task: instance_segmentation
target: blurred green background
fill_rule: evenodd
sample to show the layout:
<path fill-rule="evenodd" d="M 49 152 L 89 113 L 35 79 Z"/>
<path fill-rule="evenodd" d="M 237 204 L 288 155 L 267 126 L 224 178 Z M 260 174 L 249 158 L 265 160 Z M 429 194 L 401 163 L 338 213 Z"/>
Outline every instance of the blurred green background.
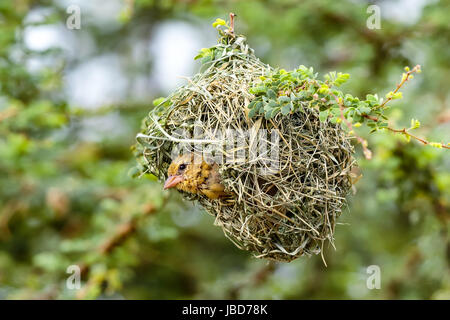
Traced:
<path fill-rule="evenodd" d="M 203 298 L 326 299 L 450 299 L 450 151 L 423 146 L 386 132 L 370 134 L 364 129 L 357 132 L 368 140 L 375 157 L 369 161 L 362 156 L 360 146 L 355 147 L 363 174 L 336 230 L 336 251 L 331 246 L 325 249 L 326 268 L 320 256 L 304 257 L 288 264 L 270 264 L 236 248 L 213 223 L 213 218 L 191 203 L 183 202 L 176 192 L 163 191 L 160 183 L 148 176 L 137 179 L 131 178 L 136 163 L 130 148 L 140 127 L 141 120 L 149 111 L 155 98 L 166 95 L 186 81 L 178 76 L 192 76 L 200 65 L 192 59 L 199 49 L 216 44 L 216 31 L 210 26 L 217 16 L 226 20 L 230 11 L 237 13 L 236 30 L 245 36 L 263 62 L 289 69 L 302 64 L 313 67 L 322 74 L 334 70 L 350 73 L 352 77 L 343 90 L 361 96 L 374 92 L 382 96 L 393 89 L 400 79 L 404 66 L 422 65 L 423 72 L 405 85 L 403 100 L 393 102 L 390 120 L 394 127 L 408 126 L 411 118 L 420 118 L 422 125 L 417 134 L 432 141 L 449 142 L 450 124 L 450 1 L 265 0 L 227 1 L 212 0 L 58 1 L 0 0 L 0 299 L 199 299 Z M 78 264 L 81 271 L 81 290 L 73 290 L 66 287 L 67 267 Z M 381 29 L 368 29 L 365 22 L 371 14 L 366 11 L 372 3 L 381 8 Z M 370 264 L 380 266 L 382 288 L 370 290 L 366 284 Z M 68 29 L 66 24 L 70 4 L 81 9 L 81 29 Z"/>

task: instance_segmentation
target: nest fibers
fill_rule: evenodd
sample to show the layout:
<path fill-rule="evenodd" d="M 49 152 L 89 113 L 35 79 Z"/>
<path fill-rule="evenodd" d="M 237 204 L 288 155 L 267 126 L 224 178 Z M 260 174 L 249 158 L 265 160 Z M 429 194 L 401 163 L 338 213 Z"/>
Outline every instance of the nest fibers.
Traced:
<path fill-rule="evenodd" d="M 332 245 L 336 221 L 342 211 L 346 196 L 352 185 L 349 176 L 354 160 L 352 156 L 353 150 L 346 134 L 339 125 L 319 121 L 319 112 L 314 108 L 308 108 L 286 116 L 280 114 L 269 120 L 262 118 L 249 119 L 247 106 L 254 96 L 248 91 L 271 67 L 261 62 L 245 42 L 244 37 L 227 37 L 214 47 L 219 56 L 202 66 L 203 70 L 178 89 L 155 108 L 145 120 L 142 132 L 137 137 L 138 143 L 137 148 L 143 173 L 151 173 L 164 181 L 167 177 L 167 170 L 177 150 L 184 149 L 207 150 L 214 161 L 220 164 L 220 173 L 226 190 L 234 193 L 234 198 L 226 200 L 211 200 L 203 196 L 184 193 L 183 197 L 189 200 L 197 200 L 209 214 L 215 216 L 215 225 L 220 226 L 228 238 L 241 249 L 251 251 L 255 257 L 281 261 L 290 261 L 300 256 L 320 253 L 328 240 Z"/>

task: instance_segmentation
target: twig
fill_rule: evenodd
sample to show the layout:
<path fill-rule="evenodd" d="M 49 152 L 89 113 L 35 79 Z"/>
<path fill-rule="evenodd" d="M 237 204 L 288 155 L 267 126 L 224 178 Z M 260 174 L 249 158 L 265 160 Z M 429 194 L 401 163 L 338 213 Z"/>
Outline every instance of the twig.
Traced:
<path fill-rule="evenodd" d="M 233 13 L 231 13 L 229 14 L 230 18 L 230 24 L 229 33 L 233 35 L 234 35 L 234 19 L 236 15 Z"/>
<path fill-rule="evenodd" d="M 373 108 L 373 110 L 379 109 L 383 109 L 393 98 L 393 97 L 407 81 L 411 79 L 411 75 L 421 71 L 420 65 L 416 65 L 413 69 L 407 71 L 403 76 L 401 81 L 396 88 L 381 105 Z M 396 133 L 400 133 L 410 138 L 412 138 L 420 142 L 425 145 L 432 145 L 441 148 L 450 149 L 450 146 L 443 143 L 430 142 L 423 138 L 418 137 L 408 132 L 407 128 L 399 129 L 395 129 L 391 127 L 387 127 L 386 129 L 392 132 Z M 373 116 L 367 115 L 363 115 L 363 117 L 370 120 L 375 122 L 379 122 L 379 118 Z"/>
<path fill-rule="evenodd" d="M 408 70 L 402 77 L 402 79 L 400 83 L 398 84 L 396 88 L 390 96 L 380 105 L 376 107 L 374 107 L 374 110 L 384 108 L 388 102 L 390 102 L 393 98 L 394 94 L 396 94 L 403 85 L 410 79 L 412 74 L 417 72 L 421 72 L 421 68 L 420 65 L 416 65 L 412 70 Z"/>
<path fill-rule="evenodd" d="M 430 142 L 422 138 L 416 136 L 408 132 L 406 128 L 400 129 L 396 129 L 389 127 L 386 128 L 386 129 L 392 132 L 397 133 L 401 133 L 420 142 L 425 145 L 432 145 L 436 146 L 440 148 L 450 149 L 450 146 L 446 145 L 442 143 L 432 142 Z"/>
<path fill-rule="evenodd" d="M 425 145 L 434 145 L 439 147 L 440 148 L 450 149 L 450 147 L 444 143 L 430 142 L 423 138 L 418 137 L 408 132 L 409 131 L 405 128 L 401 129 L 395 129 L 391 127 L 386 127 L 385 129 L 395 133 L 399 133 L 403 134 L 420 142 Z M 364 115 L 364 117 L 371 120 L 378 123 L 379 119 L 378 118 L 366 115 Z"/>
<path fill-rule="evenodd" d="M 156 207 L 150 203 L 143 208 L 143 212 L 142 216 L 135 217 L 124 223 L 118 226 L 115 233 L 103 243 L 99 247 L 99 252 L 102 254 L 109 254 L 115 248 L 121 244 L 132 235 L 137 228 L 139 220 L 139 218 L 152 214 L 156 211 Z"/>
<path fill-rule="evenodd" d="M 405 128 L 401 129 L 395 129 L 391 127 L 388 127 L 384 129 L 386 129 L 392 132 L 397 133 L 401 133 L 420 142 L 425 145 L 432 145 L 437 146 L 440 148 L 450 149 L 449 145 L 447 144 L 434 142 L 430 142 L 423 138 L 418 137 L 408 132 L 409 131 Z M 363 115 L 363 117 L 364 117 L 375 122 L 379 122 L 379 119 L 375 117 L 367 115 Z"/>

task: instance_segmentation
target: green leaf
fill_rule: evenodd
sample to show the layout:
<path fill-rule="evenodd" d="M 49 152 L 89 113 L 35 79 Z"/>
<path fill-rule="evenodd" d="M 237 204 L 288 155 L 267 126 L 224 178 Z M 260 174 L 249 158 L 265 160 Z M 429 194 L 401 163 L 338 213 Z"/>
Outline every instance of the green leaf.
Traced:
<path fill-rule="evenodd" d="M 276 99 L 277 97 L 277 96 L 274 90 L 270 89 L 268 90 L 267 91 L 267 96 L 271 99 Z"/>
<path fill-rule="evenodd" d="M 284 115 L 290 114 L 289 113 L 291 110 L 291 104 L 288 104 L 284 105 L 281 109 L 281 113 Z"/>
<path fill-rule="evenodd" d="M 270 100 L 268 104 L 268 108 L 271 108 L 272 109 L 277 107 L 278 105 L 278 103 L 274 100 Z"/>
<path fill-rule="evenodd" d="M 441 149 L 442 148 L 442 144 L 440 143 L 434 142 L 430 142 L 429 144 L 434 147 Z"/>
<path fill-rule="evenodd" d="M 279 96 L 281 97 L 277 97 L 279 98 L 277 99 L 280 104 L 282 104 L 290 102 L 292 100 L 289 97 L 285 96 Z"/>
<path fill-rule="evenodd" d="M 379 103 L 377 95 L 368 94 L 367 96 L 366 94 L 366 98 L 367 104 L 368 102 L 371 106 L 375 106 L 379 105 Z"/>
<path fill-rule="evenodd" d="M 402 97 L 402 93 L 400 92 L 395 93 L 391 91 L 387 95 L 386 93 L 386 98 L 391 98 L 393 100 L 397 99 L 401 99 Z"/>
<path fill-rule="evenodd" d="M 153 100 L 153 104 L 155 107 L 159 105 L 167 99 L 164 97 L 159 97 Z"/>
<path fill-rule="evenodd" d="M 274 108 L 272 111 L 270 118 L 272 118 L 276 116 L 276 113 L 277 115 L 280 111 L 280 108 Z"/>
<path fill-rule="evenodd" d="M 319 113 L 319 119 L 321 122 L 325 122 L 328 117 L 328 111 L 326 110 L 327 111 L 323 111 Z"/>
<path fill-rule="evenodd" d="M 331 114 L 335 116 L 339 116 L 341 115 L 341 111 L 339 106 L 335 107 L 331 109 Z"/>
<path fill-rule="evenodd" d="M 411 138 L 408 134 L 405 134 L 403 135 L 408 143 L 410 142 Z"/>
<path fill-rule="evenodd" d="M 411 119 L 411 129 L 415 129 L 420 127 L 420 124 L 419 120 L 413 119 Z"/>
<path fill-rule="evenodd" d="M 398 92 L 394 94 L 393 93 L 392 98 L 393 100 L 397 99 L 401 99 L 402 97 L 402 92 Z"/>
<path fill-rule="evenodd" d="M 326 84 L 322 84 L 322 85 L 318 91 L 319 93 L 324 94 L 329 92 L 329 88 Z"/>
<path fill-rule="evenodd" d="M 267 89 L 266 87 L 262 85 L 260 85 L 250 88 L 249 92 L 256 95 L 258 94 L 265 93 Z"/>
<path fill-rule="evenodd" d="M 361 118 L 363 117 L 357 114 L 356 113 L 353 117 L 353 122 L 360 122 L 365 118 Z"/>
<path fill-rule="evenodd" d="M 257 114 L 259 110 L 256 109 L 258 108 L 254 108 L 250 109 L 250 110 L 248 114 L 248 117 L 251 118 L 252 118 Z"/>
<path fill-rule="evenodd" d="M 225 26 L 227 25 L 225 20 L 218 18 L 217 18 L 215 22 L 211 25 L 215 28 L 216 28 L 221 25 L 221 26 Z"/>
<path fill-rule="evenodd" d="M 195 55 L 194 60 L 197 60 L 204 57 L 208 56 L 212 56 L 213 54 L 213 52 L 211 48 L 203 48 L 199 51 L 201 52 L 196 56 Z"/>
<path fill-rule="evenodd" d="M 212 59 L 212 57 L 210 56 L 205 56 L 207 57 L 203 57 L 201 60 L 202 65 L 203 64 L 207 64 L 206 63 L 211 61 Z"/>
<path fill-rule="evenodd" d="M 366 106 L 363 106 L 358 109 L 361 111 L 361 114 L 369 114 L 371 112 L 371 108 Z"/>
<path fill-rule="evenodd" d="M 350 75 L 346 73 L 343 73 L 345 74 L 339 72 L 335 81 L 334 82 L 335 85 L 338 86 L 339 86 L 345 83 L 350 77 Z"/>

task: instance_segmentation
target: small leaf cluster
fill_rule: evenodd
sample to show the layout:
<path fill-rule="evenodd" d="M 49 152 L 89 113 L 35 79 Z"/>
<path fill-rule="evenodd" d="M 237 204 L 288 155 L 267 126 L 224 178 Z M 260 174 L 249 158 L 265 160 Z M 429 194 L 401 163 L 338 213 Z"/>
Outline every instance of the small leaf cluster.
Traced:
<path fill-rule="evenodd" d="M 331 72 L 325 75 L 324 80 L 320 80 L 314 70 L 301 65 L 297 69 L 290 71 L 282 69 L 276 69 L 263 76 L 250 90 L 255 97 L 248 106 L 250 119 L 259 115 L 269 119 L 273 118 L 279 114 L 286 115 L 302 110 L 306 107 L 319 109 L 319 117 L 321 121 L 330 121 L 334 123 L 346 122 L 358 127 L 365 123 L 375 131 L 387 126 L 387 117 L 383 114 L 387 108 L 383 103 L 383 99 L 376 94 L 368 94 L 364 100 L 338 89 L 349 79 L 350 74 Z M 401 98 L 401 92 L 388 94 L 391 100 Z"/>
<path fill-rule="evenodd" d="M 194 57 L 194 61 L 195 60 L 201 59 L 201 63 L 204 64 L 210 61 L 214 60 L 216 52 L 217 51 L 215 47 L 210 47 L 212 48 L 202 48 L 199 53 Z"/>
<path fill-rule="evenodd" d="M 222 18 L 217 18 L 213 24 L 212 25 L 214 28 L 219 29 L 221 26 L 226 28 L 229 29 L 230 27 L 225 20 L 221 19 Z"/>
<path fill-rule="evenodd" d="M 198 54 L 194 57 L 194 60 L 200 60 L 201 64 L 203 65 L 207 63 L 215 60 L 221 57 L 225 54 L 231 50 L 236 50 L 238 49 L 226 48 L 219 46 L 212 46 L 214 47 L 206 48 L 202 48 Z"/>
<path fill-rule="evenodd" d="M 204 64 L 217 58 L 224 53 L 216 46 L 212 46 L 214 47 L 206 48 L 202 48 L 199 53 L 199 54 L 194 57 L 194 61 L 195 60 L 201 59 L 201 63 Z M 212 25 L 214 28 L 218 30 L 220 36 L 226 38 L 226 34 L 225 31 L 230 29 L 230 27 L 226 21 L 222 19 L 219 18 L 218 17 Z"/>
<path fill-rule="evenodd" d="M 220 45 L 229 45 L 233 43 L 237 38 L 231 30 L 230 26 L 224 19 L 217 18 L 213 24 L 212 22 L 212 26 L 218 31 L 219 35 L 218 45 L 208 48 L 202 48 L 198 54 L 194 57 L 194 61 L 200 59 L 202 65 L 219 58 L 225 54 L 230 50 L 239 51 L 239 49 L 235 47 L 231 48 L 227 48 Z"/>

